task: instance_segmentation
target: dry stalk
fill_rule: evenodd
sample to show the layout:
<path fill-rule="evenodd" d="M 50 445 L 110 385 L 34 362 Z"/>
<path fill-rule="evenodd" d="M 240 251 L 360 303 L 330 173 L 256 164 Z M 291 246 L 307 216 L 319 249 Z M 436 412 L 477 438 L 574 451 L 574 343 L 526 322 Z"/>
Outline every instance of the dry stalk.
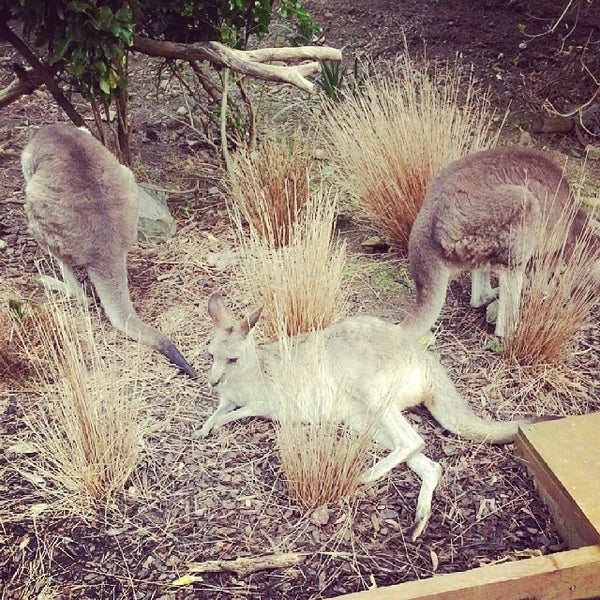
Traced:
<path fill-rule="evenodd" d="M 316 342 L 308 362 L 299 363 L 295 360 L 294 346 L 284 337 L 280 337 L 282 364 L 275 383 L 279 385 L 282 404 L 281 418 L 277 428 L 277 441 L 282 467 L 290 496 L 306 509 L 310 509 L 346 498 L 354 498 L 367 463 L 367 455 L 372 443 L 373 427 L 367 427 L 359 434 L 340 422 L 339 407 L 345 405 L 349 400 L 340 397 L 340 386 L 335 384 L 335 374 L 330 372 L 330 367 L 324 357 L 326 349 Z M 371 423 L 376 424 L 374 416 Z"/>
<path fill-rule="evenodd" d="M 309 196 L 310 175 L 314 170 L 314 158 L 306 139 L 298 134 L 287 140 L 267 139 L 253 152 L 242 146 L 237 153 L 229 173 L 231 198 L 236 208 L 258 233 L 264 239 L 269 241 L 275 247 L 286 245 L 290 238 L 290 230 L 303 211 Z"/>
<path fill-rule="evenodd" d="M 142 398 L 133 375 L 121 372 L 114 359 L 114 351 L 103 337 L 95 336 L 92 316 L 87 307 L 50 298 L 44 318 L 32 318 L 27 331 L 21 329 L 23 344 L 29 349 L 28 335 L 43 345 L 42 353 L 31 347 L 30 357 L 40 388 L 40 404 L 27 409 L 25 417 L 38 453 L 31 465 L 46 493 L 69 512 L 85 518 L 95 506 L 110 504 L 121 491 L 137 464 L 142 439 L 149 426 L 141 416 Z"/>
<path fill-rule="evenodd" d="M 491 131 L 493 123 L 488 94 L 479 93 L 471 76 L 465 80 L 458 64 L 416 66 L 405 52 L 391 75 L 368 76 L 357 91 L 347 97 L 343 103 L 326 105 L 319 135 L 326 141 L 331 162 L 335 165 L 340 185 L 349 191 L 359 210 L 378 225 L 398 247 L 406 248 L 411 227 L 423 200 L 428 185 L 441 166 L 470 152 L 495 145 L 497 138 Z"/>
<path fill-rule="evenodd" d="M 251 225 L 249 231 L 244 226 L 241 213 L 233 208 L 232 215 L 236 228 L 241 256 L 239 267 L 239 276 L 252 304 L 264 306 L 263 329 L 270 338 L 277 337 L 281 330 L 289 336 L 327 326 L 339 315 L 344 299 L 343 277 L 347 259 L 345 244 L 333 242 L 333 234 L 336 211 L 336 199 L 330 192 L 320 189 L 308 195 L 302 216 L 290 224 L 287 246 L 277 247 L 276 241 L 280 239 L 279 231 L 268 227 L 262 235 Z M 266 215 L 261 221 L 266 224 L 270 218 Z"/>
<path fill-rule="evenodd" d="M 535 251 L 530 264 L 529 272 L 523 287 L 518 323 L 514 333 L 504 340 L 504 356 L 513 362 L 528 366 L 570 364 L 577 341 L 579 332 L 590 322 L 592 310 L 597 305 L 599 245 L 589 221 L 581 236 L 574 243 L 568 240 L 568 233 L 579 208 L 578 203 L 566 208 L 555 223 L 541 223 L 533 234 Z M 559 247 L 558 253 L 547 253 L 547 247 Z"/>

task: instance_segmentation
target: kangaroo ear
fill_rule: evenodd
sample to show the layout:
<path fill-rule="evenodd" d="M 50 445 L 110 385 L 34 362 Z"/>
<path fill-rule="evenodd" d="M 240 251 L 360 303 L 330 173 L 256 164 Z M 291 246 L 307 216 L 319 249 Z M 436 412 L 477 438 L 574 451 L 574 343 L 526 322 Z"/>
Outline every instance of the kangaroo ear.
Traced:
<path fill-rule="evenodd" d="M 243 333 L 246 334 L 255 326 L 261 315 L 263 307 L 261 307 L 255 311 L 245 319 L 243 319 L 240 326 Z"/>
<path fill-rule="evenodd" d="M 218 292 L 214 292 L 209 298 L 208 303 L 208 312 L 212 319 L 215 326 L 217 326 L 224 321 L 228 320 L 228 313 L 221 296 Z"/>

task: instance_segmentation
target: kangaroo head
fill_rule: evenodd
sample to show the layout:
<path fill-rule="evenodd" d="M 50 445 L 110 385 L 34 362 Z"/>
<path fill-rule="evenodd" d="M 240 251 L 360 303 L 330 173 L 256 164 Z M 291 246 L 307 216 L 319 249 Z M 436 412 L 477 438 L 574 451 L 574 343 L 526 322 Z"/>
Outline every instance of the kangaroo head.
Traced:
<path fill-rule="evenodd" d="M 208 346 L 208 352 L 212 361 L 212 366 L 209 378 L 210 385 L 214 388 L 240 376 L 259 365 L 253 336 L 249 335 L 259 318 L 263 308 L 254 311 L 249 317 L 236 321 L 228 312 L 219 293 L 213 293 L 208 300 L 208 311 L 213 321 L 215 328 L 212 338 Z"/>

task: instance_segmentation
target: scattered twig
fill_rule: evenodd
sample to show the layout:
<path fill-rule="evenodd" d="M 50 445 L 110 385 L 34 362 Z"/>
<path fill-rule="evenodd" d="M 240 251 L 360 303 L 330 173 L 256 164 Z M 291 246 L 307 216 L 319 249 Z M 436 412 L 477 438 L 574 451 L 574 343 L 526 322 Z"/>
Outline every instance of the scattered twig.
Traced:
<path fill-rule="evenodd" d="M 202 579 L 194 576 L 195 573 L 206 573 L 233 572 L 240 578 L 252 573 L 263 570 L 288 568 L 296 566 L 304 560 L 305 555 L 297 553 L 284 553 L 253 557 L 241 557 L 231 560 L 212 560 L 196 563 L 190 563 L 187 568 L 188 573 L 172 583 L 172 585 L 179 586 L 186 586 Z"/>

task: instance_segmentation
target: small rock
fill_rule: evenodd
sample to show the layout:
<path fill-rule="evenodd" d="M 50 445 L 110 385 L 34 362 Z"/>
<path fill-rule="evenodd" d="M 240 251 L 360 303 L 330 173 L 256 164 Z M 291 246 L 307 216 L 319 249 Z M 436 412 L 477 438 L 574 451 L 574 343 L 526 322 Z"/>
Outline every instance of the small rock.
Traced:
<path fill-rule="evenodd" d="M 380 253 L 384 253 L 388 251 L 390 247 L 390 244 L 380 236 L 374 235 L 376 236 L 371 236 L 362 242 L 361 246 L 365 252 L 371 254 Z"/>
<path fill-rule="evenodd" d="M 520 136 L 519 141 L 519 145 L 527 147 L 530 147 L 534 145 L 533 139 L 531 135 L 528 131 L 523 131 Z"/>
<path fill-rule="evenodd" d="M 2 250 L 6 249 L 8 245 L 6 241 L 1 239 L 0 240 L 0 250 Z"/>
<path fill-rule="evenodd" d="M 327 504 L 325 504 L 318 507 L 312 512 L 311 517 L 311 522 L 320 527 L 327 525 L 329 521 L 330 517 L 330 513 Z"/>
<path fill-rule="evenodd" d="M 139 193 L 139 200 L 138 241 L 142 243 L 159 243 L 165 241 L 174 235 L 176 227 L 175 221 L 168 209 L 166 193 L 159 188 L 149 183 L 141 183 L 138 185 Z"/>

